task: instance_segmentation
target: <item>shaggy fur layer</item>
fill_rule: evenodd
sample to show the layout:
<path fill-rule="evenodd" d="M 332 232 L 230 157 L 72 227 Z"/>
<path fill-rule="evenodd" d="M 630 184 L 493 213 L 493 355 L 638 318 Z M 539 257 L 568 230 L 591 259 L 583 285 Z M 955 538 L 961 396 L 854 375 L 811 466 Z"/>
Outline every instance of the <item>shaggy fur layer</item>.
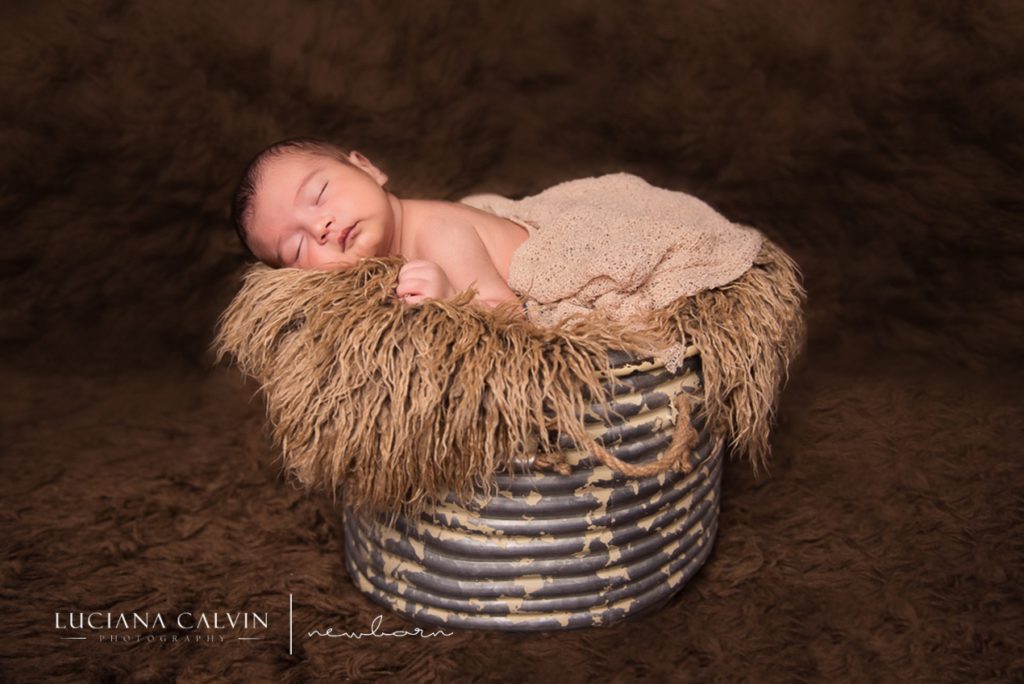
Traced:
<path fill-rule="evenodd" d="M 781 248 L 766 239 L 752 266 L 743 276 L 724 286 L 699 293 L 655 313 L 651 323 L 664 339 L 689 339 L 700 350 L 704 375 L 704 409 L 714 432 L 731 438 L 732 453 L 748 456 L 757 474 L 768 465 L 770 431 L 780 391 L 788 377 L 789 366 L 804 346 L 806 332 L 803 315 L 806 297 L 796 264 Z"/>
<path fill-rule="evenodd" d="M 552 436 L 562 433 L 612 467 L 633 477 L 652 474 L 678 465 L 692 443 L 692 430 L 683 429 L 670 450 L 655 462 L 638 467 L 622 462 L 587 435 L 582 418 L 589 397 L 603 397 L 600 374 L 608 368 L 607 350 L 620 349 L 642 354 L 693 338 L 704 357 L 711 432 L 732 439 L 734 448 L 763 464 L 768 448 L 770 418 L 784 373 L 802 341 L 802 293 L 793 263 L 775 246 L 766 246 L 755 267 L 728 287 L 681 299 L 649 321 L 618 324 L 599 317 L 579 317 L 550 330 L 520 319 L 511 306 L 492 311 L 466 306 L 474 294 L 409 308 L 392 295 L 401 259 L 369 260 L 356 269 L 334 273 L 254 266 L 223 316 L 215 345 L 219 355 L 232 354 L 243 372 L 259 381 L 266 397 L 269 420 L 286 463 L 302 483 L 334 494 L 343 487 L 347 504 L 360 511 L 417 513 L 450 490 L 467 499 L 477 487 L 493 492 L 493 473 L 511 468 L 513 459 L 542 451 L 538 466 L 568 473 L 569 466 Z"/>

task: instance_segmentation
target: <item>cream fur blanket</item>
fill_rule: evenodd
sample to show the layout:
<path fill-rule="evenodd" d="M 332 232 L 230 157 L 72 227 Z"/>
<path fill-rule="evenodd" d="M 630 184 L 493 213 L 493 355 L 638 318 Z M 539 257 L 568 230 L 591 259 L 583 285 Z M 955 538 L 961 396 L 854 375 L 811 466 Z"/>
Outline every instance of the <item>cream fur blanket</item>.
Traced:
<path fill-rule="evenodd" d="M 635 175 L 618 173 L 560 183 L 538 194 L 518 201 L 491 194 L 475 195 L 462 199 L 463 203 L 514 221 L 528 229 L 529 239 L 514 253 L 509 272 L 509 285 L 526 299 L 530 319 L 542 325 L 553 325 L 568 318 L 599 312 L 620 321 L 670 305 L 676 299 L 730 283 L 748 270 L 761 249 L 762 235 L 755 229 L 732 223 L 704 202 L 688 194 L 657 188 Z"/>

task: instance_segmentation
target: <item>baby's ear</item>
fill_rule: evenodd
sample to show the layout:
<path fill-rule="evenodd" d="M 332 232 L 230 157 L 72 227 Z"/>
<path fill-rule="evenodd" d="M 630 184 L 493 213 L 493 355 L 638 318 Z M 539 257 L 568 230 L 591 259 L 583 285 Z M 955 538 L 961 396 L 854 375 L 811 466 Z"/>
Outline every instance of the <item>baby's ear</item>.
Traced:
<path fill-rule="evenodd" d="M 353 151 L 348 155 L 348 159 L 351 164 L 362 170 L 372 177 L 379 185 L 384 186 L 388 179 L 387 175 L 375 166 L 368 158 L 358 151 Z"/>

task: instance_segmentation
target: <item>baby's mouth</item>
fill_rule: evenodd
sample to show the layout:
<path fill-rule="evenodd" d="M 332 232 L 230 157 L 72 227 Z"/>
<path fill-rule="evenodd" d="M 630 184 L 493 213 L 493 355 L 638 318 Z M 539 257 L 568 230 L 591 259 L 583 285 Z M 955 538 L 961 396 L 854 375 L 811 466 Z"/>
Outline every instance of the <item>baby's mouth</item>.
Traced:
<path fill-rule="evenodd" d="M 348 247 L 347 242 L 349 236 L 356 226 L 356 222 L 350 226 L 344 229 L 339 236 L 338 241 L 343 251 L 346 251 Z"/>

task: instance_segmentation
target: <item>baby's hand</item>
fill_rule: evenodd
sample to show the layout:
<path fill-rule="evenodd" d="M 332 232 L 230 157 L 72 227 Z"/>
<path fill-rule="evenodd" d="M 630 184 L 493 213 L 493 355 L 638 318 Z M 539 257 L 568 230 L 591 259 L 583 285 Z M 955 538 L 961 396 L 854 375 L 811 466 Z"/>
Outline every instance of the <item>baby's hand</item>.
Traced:
<path fill-rule="evenodd" d="M 399 273 L 396 293 L 400 300 L 408 304 L 418 304 L 427 299 L 445 299 L 455 294 L 454 289 L 443 270 L 434 262 L 423 260 L 413 260 L 404 264 Z"/>

